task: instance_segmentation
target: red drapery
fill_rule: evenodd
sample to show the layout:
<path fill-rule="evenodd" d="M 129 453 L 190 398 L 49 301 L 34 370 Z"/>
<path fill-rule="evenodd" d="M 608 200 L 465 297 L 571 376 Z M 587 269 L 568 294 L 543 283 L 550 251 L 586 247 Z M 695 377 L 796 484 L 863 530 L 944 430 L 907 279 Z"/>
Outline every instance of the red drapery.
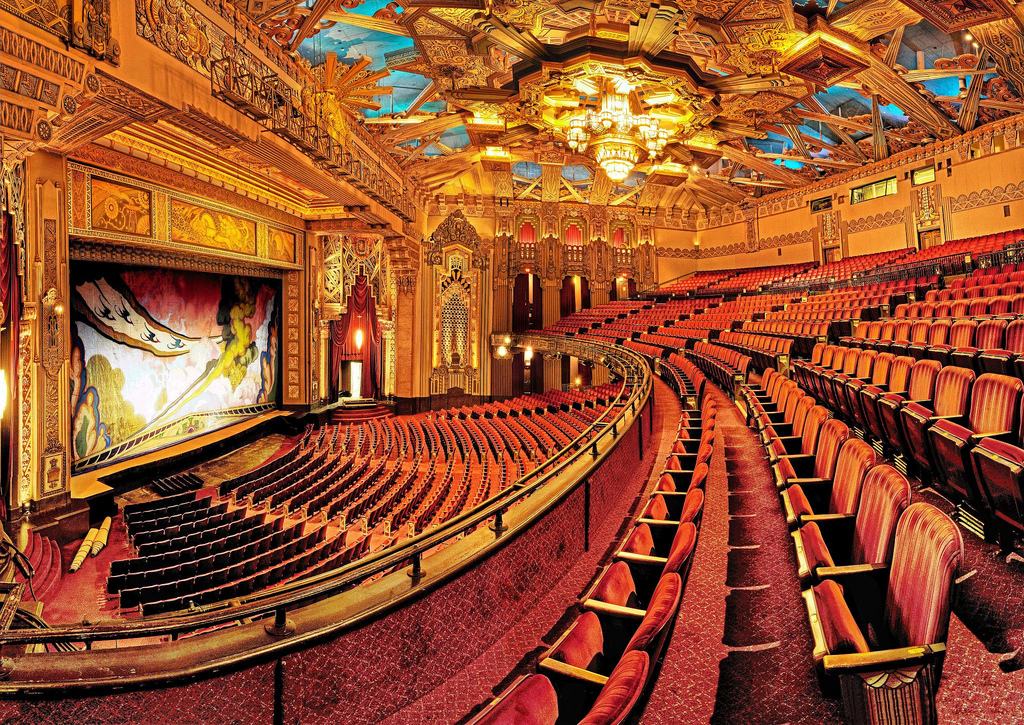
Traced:
<path fill-rule="evenodd" d="M 543 318 L 543 290 L 540 277 L 539 275 L 531 274 L 533 296 L 530 315 L 530 329 L 540 330 L 544 327 Z"/>
<path fill-rule="evenodd" d="M 570 276 L 566 276 L 563 280 L 562 286 L 560 292 L 560 311 L 561 317 L 565 317 L 575 312 L 575 285 L 574 278 Z"/>
<path fill-rule="evenodd" d="M 583 242 L 583 237 L 581 228 L 573 223 L 566 228 L 565 237 L 565 244 L 575 246 L 580 246 Z"/>
<path fill-rule="evenodd" d="M 18 427 L 13 424 L 14 401 L 9 392 L 13 390 L 17 377 L 18 341 L 20 332 L 20 295 L 19 280 L 16 270 L 16 247 L 13 237 L 13 216 L 3 212 L 0 216 L 0 303 L 3 307 L 3 313 L 0 317 L 0 325 L 6 326 L 7 357 L 5 363 L 7 389 L 0 392 L 7 400 L 5 417 L 7 421 L 7 436 L 2 457 L 4 472 L 0 485 L 3 489 L 0 495 L 0 518 L 6 521 L 8 517 L 7 505 L 14 480 L 15 462 L 18 450 Z"/>
<path fill-rule="evenodd" d="M 633 298 L 637 295 L 637 290 L 636 281 L 631 278 L 627 278 L 627 295 L 629 298 Z"/>
<path fill-rule="evenodd" d="M 530 326 L 530 310 L 529 295 L 530 275 L 526 274 L 520 274 L 515 277 L 513 295 L 513 310 L 512 331 L 515 333 L 521 333 L 526 331 Z"/>
<path fill-rule="evenodd" d="M 588 280 L 584 277 L 582 277 L 580 282 L 581 288 L 581 309 L 590 309 L 591 307 L 590 289 Z"/>
<path fill-rule="evenodd" d="M 362 375 L 359 395 L 364 398 L 375 398 L 379 396 L 381 375 L 380 344 L 381 336 L 372 289 L 365 276 L 358 276 L 348 299 L 347 312 L 339 319 L 331 322 L 330 375 L 329 393 L 332 399 L 337 399 L 339 392 L 339 380 L 342 361 L 357 361 L 362 363 Z M 363 332 L 362 348 L 358 348 L 356 340 L 358 330 Z"/>

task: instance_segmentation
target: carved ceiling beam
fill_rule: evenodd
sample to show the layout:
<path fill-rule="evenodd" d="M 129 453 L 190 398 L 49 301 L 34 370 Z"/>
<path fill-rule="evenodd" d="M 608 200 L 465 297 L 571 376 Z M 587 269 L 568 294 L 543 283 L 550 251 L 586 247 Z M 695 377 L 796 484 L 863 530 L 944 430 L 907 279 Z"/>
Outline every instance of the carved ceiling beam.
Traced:
<path fill-rule="evenodd" d="M 960 68 L 947 70 L 929 69 L 914 71 L 910 71 L 900 75 L 909 83 L 922 82 L 932 80 L 970 75 L 978 73 L 977 71 Z M 984 71 L 980 71 L 981 75 L 997 75 L 999 70 L 992 68 Z"/>
<path fill-rule="evenodd" d="M 714 194 L 727 202 L 736 202 L 746 198 L 747 195 L 730 184 L 711 176 L 705 176 L 697 175 L 690 178 L 700 188 L 708 193 Z"/>
<path fill-rule="evenodd" d="M 794 124 L 782 124 L 782 129 L 787 137 L 791 140 L 794 145 L 794 149 L 805 159 L 811 159 L 811 155 L 798 126 Z"/>
<path fill-rule="evenodd" d="M 1024 10 L 1019 4 L 1014 6 L 1015 17 L 985 24 L 977 27 L 972 27 L 971 31 L 975 38 L 992 56 L 1001 76 L 1013 86 L 1019 96 L 1024 96 L 1024 68 L 1021 63 L 1021 59 L 1024 55 L 1024 34 L 1021 29 L 1024 15 Z"/>
<path fill-rule="evenodd" d="M 539 176 L 537 179 L 531 180 L 529 184 L 516 198 L 517 200 L 521 200 L 525 198 L 532 193 L 537 186 L 541 183 L 541 179 Z"/>
<path fill-rule="evenodd" d="M 712 128 L 723 132 L 739 134 L 745 137 L 763 140 L 767 138 L 767 133 L 764 131 L 734 120 L 722 118 L 716 118 L 711 123 Z"/>
<path fill-rule="evenodd" d="M 389 144 L 397 145 L 432 134 L 439 134 L 456 127 L 464 125 L 468 112 L 445 115 L 436 117 L 419 124 L 404 124 L 393 130 L 389 131 L 382 136 L 382 142 Z"/>
<path fill-rule="evenodd" d="M 585 199 L 581 195 L 577 189 L 572 185 L 566 179 L 562 178 L 562 185 L 568 190 L 570 194 L 577 202 L 582 203 L 586 203 Z"/>
<path fill-rule="evenodd" d="M 477 28 L 481 31 L 481 35 L 474 38 L 472 42 L 474 51 L 480 54 L 487 54 L 486 48 L 488 41 L 509 53 L 523 60 L 532 60 L 538 62 L 550 57 L 547 48 L 531 34 L 521 32 L 517 29 L 508 25 L 491 15 L 477 18 L 474 22 Z"/>
<path fill-rule="evenodd" d="M 836 146 L 822 139 L 809 136 L 799 131 L 799 127 L 794 127 L 803 143 L 818 147 L 835 155 L 849 158 L 853 158 L 847 149 Z M 780 135 L 788 136 L 789 132 L 782 126 L 771 125 L 764 127 L 768 130 Z"/>
<path fill-rule="evenodd" d="M 840 0 L 829 0 L 828 6 L 826 12 L 826 18 L 831 18 L 835 10 L 838 5 Z"/>
<path fill-rule="evenodd" d="M 875 94 L 872 98 L 872 111 L 871 115 L 872 123 L 872 141 L 875 161 L 881 161 L 889 156 L 888 142 L 885 136 L 885 129 L 880 108 L 879 97 Z"/>
<path fill-rule="evenodd" d="M 840 126 L 832 122 L 832 117 L 815 97 L 810 97 L 804 101 L 804 105 L 811 111 L 812 115 L 819 115 L 818 121 L 824 123 L 840 140 L 844 145 L 853 155 L 857 159 L 862 162 L 868 162 L 868 157 L 847 132 Z M 796 115 L 806 118 L 800 114 L 799 109 L 795 110 Z"/>
<path fill-rule="evenodd" d="M 981 72 L 975 72 L 972 76 L 967 92 L 960 109 L 957 122 L 962 131 L 967 132 L 973 130 L 978 121 L 979 103 L 985 81 L 985 75 Z M 979 70 L 988 64 L 988 51 L 984 50 L 979 59 Z"/>
<path fill-rule="evenodd" d="M 916 24 L 921 21 L 921 16 L 901 0 L 855 0 L 847 3 L 843 8 L 828 15 L 828 22 L 830 27 L 862 42 L 867 42 L 906 26 Z"/>
<path fill-rule="evenodd" d="M 639 185 L 609 202 L 609 206 L 616 206 L 620 205 L 634 196 L 641 192 L 645 185 Z"/>
<path fill-rule="evenodd" d="M 703 85 L 705 87 L 716 92 L 723 93 L 752 94 L 763 91 L 770 91 L 790 85 L 791 82 L 778 73 L 761 75 L 737 74 L 716 78 Z"/>
<path fill-rule="evenodd" d="M 948 139 L 959 134 L 959 129 L 942 110 L 938 108 L 911 86 L 891 68 L 872 56 L 868 56 L 871 64 L 869 68 L 859 73 L 857 77 L 873 94 L 884 96 L 890 103 L 894 103 L 910 117 L 913 118 L 932 133 L 936 139 Z"/>
<path fill-rule="evenodd" d="M 379 19 L 371 16 L 348 12 L 342 8 L 324 13 L 322 20 L 334 22 L 388 34 L 406 37 L 410 37 L 410 33 L 407 27 L 392 20 Z"/>
<path fill-rule="evenodd" d="M 318 25 L 327 11 L 333 7 L 334 0 L 316 0 L 293 37 L 289 45 L 289 50 L 296 52 L 303 41 L 315 34 Z"/>
<path fill-rule="evenodd" d="M 439 139 L 440 135 L 439 133 L 433 135 L 425 136 L 421 139 L 419 144 L 401 163 L 402 168 L 408 168 L 409 164 L 420 156 L 435 142 Z"/>
<path fill-rule="evenodd" d="M 607 205 L 608 200 L 613 188 L 613 184 L 603 169 L 599 168 L 594 171 L 594 177 L 590 192 L 591 203 L 600 206 Z"/>
<path fill-rule="evenodd" d="M 895 68 L 898 57 L 899 51 L 902 45 L 904 35 L 906 26 L 901 26 L 896 28 L 894 32 L 886 51 L 883 61 L 889 68 Z"/>
<path fill-rule="evenodd" d="M 775 181 L 763 179 L 756 180 L 743 177 L 734 177 L 728 183 L 746 186 L 762 187 L 774 189 L 788 189 L 793 186 L 780 181 Z M 726 177 L 719 175 L 714 175 L 709 178 L 725 181 Z"/>
<path fill-rule="evenodd" d="M 782 182 L 788 186 L 795 187 L 805 184 L 807 180 L 802 176 L 752 154 L 728 145 L 721 145 L 717 148 L 722 151 L 724 157 L 741 164 L 757 172 Z"/>
<path fill-rule="evenodd" d="M 1020 102 L 1016 102 L 998 101 L 990 99 L 980 99 L 978 107 L 1006 111 L 1013 113 L 1024 113 L 1024 103 Z M 958 96 L 937 96 L 935 100 L 941 103 L 962 104 L 964 99 Z"/>
<path fill-rule="evenodd" d="M 420 92 L 402 115 L 407 118 L 417 111 L 437 93 L 437 85 L 432 79 Z"/>
<path fill-rule="evenodd" d="M 669 46 L 675 36 L 676 26 L 678 22 L 682 17 L 676 9 L 652 4 L 649 8 L 647 14 L 636 23 L 630 25 L 628 44 L 628 51 L 630 56 L 634 56 L 643 52 L 653 57 Z"/>
<path fill-rule="evenodd" d="M 819 166 L 844 169 L 850 169 L 859 168 L 863 165 L 859 162 L 846 160 L 814 157 L 807 162 Z M 786 161 L 798 161 L 800 160 L 783 154 L 765 153 L 760 154 L 762 158 Z"/>

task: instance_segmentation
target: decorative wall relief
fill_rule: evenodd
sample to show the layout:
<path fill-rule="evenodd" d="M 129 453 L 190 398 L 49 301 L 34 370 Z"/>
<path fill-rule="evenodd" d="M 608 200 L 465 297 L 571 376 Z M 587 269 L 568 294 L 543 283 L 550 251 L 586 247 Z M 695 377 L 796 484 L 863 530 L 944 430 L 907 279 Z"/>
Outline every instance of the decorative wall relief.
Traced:
<path fill-rule="evenodd" d="M 72 0 L 0 0 L 0 9 L 10 13 L 65 40 L 70 40 L 72 27 Z"/>
<path fill-rule="evenodd" d="M 305 234 L 247 211 L 133 178 L 73 162 L 68 162 L 68 214 L 69 236 L 94 241 L 111 241 L 164 251 L 172 249 L 210 254 L 235 260 L 291 269 L 301 268 L 296 256 L 300 245 L 305 243 Z"/>
<path fill-rule="evenodd" d="M 76 472 L 129 457 L 203 434 L 278 406 L 278 393 L 281 320 L 276 283 L 250 278 L 144 268 L 122 268 L 82 263 L 72 269 L 70 385 L 72 460 Z"/>
<path fill-rule="evenodd" d="M 848 224 L 848 233 L 857 233 L 902 224 L 905 222 L 906 212 L 902 209 L 896 210 L 852 220 Z"/>
<path fill-rule="evenodd" d="M 985 206 L 1007 203 L 1024 199 L 1024 181 L 1014 183 L 1009 183 L 1004 186 L 996 186 L 992 188 L 960 195 L 950 199 L 950 210 L 955 213 Z"/>

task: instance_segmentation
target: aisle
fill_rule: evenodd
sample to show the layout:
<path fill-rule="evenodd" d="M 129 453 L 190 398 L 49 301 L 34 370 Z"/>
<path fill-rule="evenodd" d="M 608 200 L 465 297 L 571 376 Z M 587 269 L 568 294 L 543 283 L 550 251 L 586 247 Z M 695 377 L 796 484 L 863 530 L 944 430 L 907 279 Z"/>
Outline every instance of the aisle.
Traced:
<path fill-rule="evenodd" d="M 645 723 L 741 723 L 745 725 L 795 723 L 822 725 L 842 722 L 841 703 L 822 696 L 813 669 L 811 637 L 797 579 L 794 552 L 762 447 L 730 398 L 709 383 L 708 389 L 718 402 L 718 440 L 707 487 L 708 495 L 700 539 L 687 591 L 662 669 L 641 721 Z"/>

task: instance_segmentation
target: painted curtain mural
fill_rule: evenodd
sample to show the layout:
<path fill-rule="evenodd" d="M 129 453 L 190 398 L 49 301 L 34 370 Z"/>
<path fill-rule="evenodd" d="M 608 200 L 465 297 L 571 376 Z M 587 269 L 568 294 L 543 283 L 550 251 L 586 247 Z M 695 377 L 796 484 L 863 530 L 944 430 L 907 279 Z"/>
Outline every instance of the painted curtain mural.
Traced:
<path fill-rule="evenodd" d="M 71 392 L 73 470 L 80 471 L 170 445 L 276 407 L 278 396 L 280 318 L 279 281 L 158 269 L 75 264 L 71 274 L 72 319 Z"/>

